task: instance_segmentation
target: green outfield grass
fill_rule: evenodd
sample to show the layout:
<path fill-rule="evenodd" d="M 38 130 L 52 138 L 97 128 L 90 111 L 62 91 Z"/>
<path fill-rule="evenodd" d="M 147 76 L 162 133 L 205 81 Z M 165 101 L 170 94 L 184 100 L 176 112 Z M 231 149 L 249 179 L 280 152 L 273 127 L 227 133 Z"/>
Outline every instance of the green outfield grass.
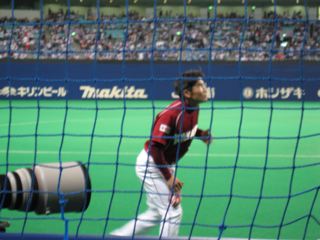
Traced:
<path fill-rule="evenodd" d="M 209 102 L 201 106 L 199 128 L 206 129 L 211 127 L 214 140 L 207 153 L 207 146 L 200 141 L 194 139 L 188 155 L 179 162 L 178 177 L 185 183 L 183 191 L 183 203 L 184 215 L 180 235 L 189 237 L 192 223 L 196 223 L 193 230 L 193 236 L 215 237 L 219 235 L 218 226 L 222 224 L 231 191 L 233 195 L 225 220 L 226 229 L 222 236 L 229 237 L 248 238 L 253 218 L 259 199 L 261 186 L 264 198 L 260 201 L 252 232 L 252 237 L 273 239 L 277 237 L 291 186 L 291 196 L 279 237 L 287 239 L 302 239 L 308 220 L 314 198 L 318 193 L 311 214 L 320 222 L 320 194 L 318 194 L 320 183 L 320 103 L 305 103 L 303 112 L 301 103 L 294 102 L 274 102 L 271 109 L 270 102 L 244 102 L 242 108 L 240 102 Z M 66 105 L 66 101 L 24 101 L 0 101 L 0 152 L 1 174 L 5 173 L 5 165 L 8 159 L 9 171 L 14 171 L 19 163 L 21 167 L 31 167 L 34 162 L 38 164 L 59 161 L 59 149 L 61 149 L 61 160 L 88 163 L 93 188 L 91 203 L 80 224 L 79 220 L 81 214 L 69 213 L 64 216 L 69 219 L 69 231 L 72 235 L 79 228 L 79 234 L 89 234 L 103 236 L 108 210 L 111 206 L 106 234 L 126 222 L 121 220 L 135 217 L 141 187 L 133 169 L 136 157 L 150 133 L 150 128 L 154 117 L 169 101 L 129 101 L 125 104 L 121 101 L 69 101 Z M 1 210 L 0 218 L 12 222 L 8 232 L 49 233 L 64 234 L 65 223 L 59 214 L 46 216 L 14 211 Z M 314 218 L 309 218 L 306 239 L 320 239 L 320 226 Z M 146 209 L 144 195 L 139 212 Z M 156 235 L 159 229 L 155 229 L 149 234 Z M 112 197 L 113 183 L 116 191 Z M 204 197 L 199 202 L 201 193 Z M 231 226 L 244 226 L 235 228 Z M 270 226 L 264 228 L 258 226 Z"/>

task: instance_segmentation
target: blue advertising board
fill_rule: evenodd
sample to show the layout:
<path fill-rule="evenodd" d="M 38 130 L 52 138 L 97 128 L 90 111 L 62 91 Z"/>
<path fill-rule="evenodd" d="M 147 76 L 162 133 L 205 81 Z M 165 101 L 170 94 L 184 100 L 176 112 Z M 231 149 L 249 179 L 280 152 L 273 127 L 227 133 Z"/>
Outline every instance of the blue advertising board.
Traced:
<path fill-rule="evenodd" d="M 177 80 L 183 71 L 190 69 L 201 69 L 205 74 L 205 79 L 208 85 L 208 95 L 215 100 L 267 100 L 320 101 L 320 71 L 319 64 L 315 62 L 302 63 L 298 62 L 275 62 L 271 64 L 267 62 L 246 62 L 240 64 L 236 62 L 192 63 L 161 62 L 157 63 L 145 62 L 94 62 L 34 61 L 1 61 L 0 66 L 0 99 L 105 99 L 143 99 L 166 100 L 177 98 L 173 91 L 173 81 Z"/>

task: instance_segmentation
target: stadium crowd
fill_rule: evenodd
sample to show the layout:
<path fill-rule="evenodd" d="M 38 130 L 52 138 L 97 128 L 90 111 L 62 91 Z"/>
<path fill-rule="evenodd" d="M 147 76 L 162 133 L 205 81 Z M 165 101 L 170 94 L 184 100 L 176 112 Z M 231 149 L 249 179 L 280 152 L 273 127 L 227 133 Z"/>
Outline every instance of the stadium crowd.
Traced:
<path fill-rule="evenodd" d="M 264 18 L 259 20 L 248 18 L 232 13 L 226 16 L 220 15 L 215 19 L 202 19 L 191 16 L 186 19 L 180 16 L 171 17 L 166 13 L 160 13 L 160 17 L 155 19 L 142 17 L 137 12 L 130 12 L 128 19 L 123 16 L 102 16 L 97 20 L 90 18 L 84 19 L 84 17 L 74 13 L 67 14 L 62 11 L 56 12 L 50 11 L 42 23 L 38 20 L 0 18 L 0 59 L 6 58 L 10 55 L 14 59 L 57 59 L 87 59 L 110 60 L 147 60 L 151 59 L 160 60 L 206 61 L 210 58 L 214 60 L 239 60 L 239 54 L 242 61 L 265 61 L 270 59 L 279 60 L 294 60 L 299 59 L 302 52 L 305 60 L 320 60 L 320 26 L 318 22 L 306 23 L 299 12 L 295 12 L 292 16 L 275 16 L 272 12 L 264 14 Z"/>

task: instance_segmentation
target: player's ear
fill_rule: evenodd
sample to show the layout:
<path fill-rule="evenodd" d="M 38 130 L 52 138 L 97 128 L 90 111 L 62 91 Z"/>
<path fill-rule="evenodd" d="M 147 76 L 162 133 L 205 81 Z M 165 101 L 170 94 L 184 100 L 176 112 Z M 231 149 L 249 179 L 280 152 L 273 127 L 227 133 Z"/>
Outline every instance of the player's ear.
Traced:
<path fill-rule="evenodd" d="M 190 98 L 191 96 L 191 91 L 188 89 L 184 89 L 183 92 L 184 98 Z"/>

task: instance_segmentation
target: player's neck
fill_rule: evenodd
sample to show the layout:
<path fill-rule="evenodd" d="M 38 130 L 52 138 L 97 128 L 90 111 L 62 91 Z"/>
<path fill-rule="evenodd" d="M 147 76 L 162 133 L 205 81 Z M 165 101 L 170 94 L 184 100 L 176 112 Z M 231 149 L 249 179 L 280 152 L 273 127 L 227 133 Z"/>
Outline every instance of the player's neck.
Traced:
<path fill-rule="evenodd" d="M 191 99 L 184 99 L 184 102 L 185 106 L 191 107 L 194 108 L 198 108 L 199 106 L 199 102 L 194 101 Z"/>

